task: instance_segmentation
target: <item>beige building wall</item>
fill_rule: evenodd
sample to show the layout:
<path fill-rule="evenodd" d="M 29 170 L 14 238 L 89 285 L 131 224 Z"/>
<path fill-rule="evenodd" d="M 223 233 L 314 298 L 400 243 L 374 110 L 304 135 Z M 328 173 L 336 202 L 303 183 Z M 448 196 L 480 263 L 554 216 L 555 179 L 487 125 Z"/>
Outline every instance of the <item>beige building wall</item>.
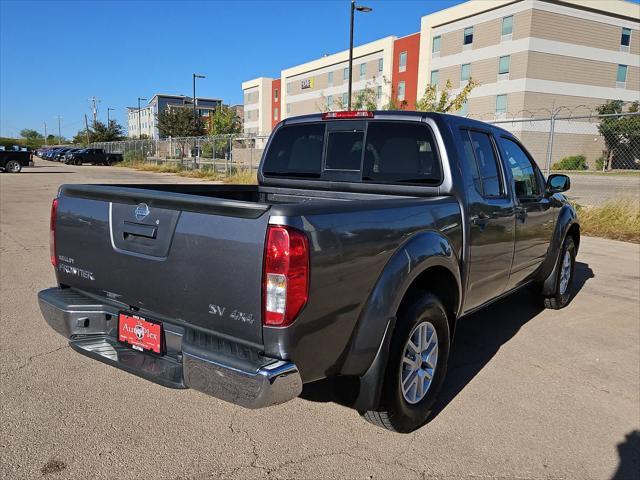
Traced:
<path fill-rule="evenodd" d="M 570 0 L 562 3 L 543 0 L 486 0 L 469 2 L 423 17 L 421 24 L 420 66 L 417 92 L 423 92 L 430 80 L 433 71 L 438 71 L 438 87 L 442 88 L 449 78 L 454 90 L 461 88 L 460 73 L 463 64 L 471 64 L 471 77 L 482 84 L 472 92 L 467 108 L 460 113 L 488 120 L 495 114 L 497 95 L 507 95 L 507 116 L 561 107 L 572 108 L 586 105 L 591 108 L 604 103 L 609 99 L 620 99 L 631 102 L 640 98 L 640 24 L 637 17 L 638 6 L 622 0 L 589 1 L 589 9 L 584 9 L 584 2 Z M 510 66 L 508 75 L 497 74 L 500 56 L 510 56 Z M 503 36 L 501 30 L 503 18 L 509 16 L 513 19 L 512 34 Z M 621 47 L 622 27 L 632 30 L 630 48 Z M 616 82 L 618 65 L 627 65 L 626 85 Z M 473 26 L 473 43 L 463 47 L 464 29 Z M 440 36 L 440 52 L 432 53 L 433 39 Z"/>
<path fill-rule="evenodd" d="M 344 76 L 344 71 L 348 66 L 348 51 L 343 51 L 298 66 L 283 70 L 281 76 L 283 110 L 281 118 L 335 109 L 348 90 L 348 83 Z M 354 48 L 353 57 L 352 86 L 354 94 L 359 90 L 370 87 L 377 91 L 380 86 L 380 107 L 387 102 L 391 94 L 391 84 L 394 37 L 390 36 Z M 365 65 L 365 75 L 360 77 L 360 65 Z M 332 99 L 332 105 L 328 105 L 328 99 Z M 333 80 L 328 79 L 332 73 Z"/>
<path fill-rule="evenodd" d="M 265 77 L 260 77 L 242 83 L 244 115 L 243 129 L 244 133 L 256 135 L 263 134 L 271 133 L 272 98 L 272 85 L 273 79 Z"/>

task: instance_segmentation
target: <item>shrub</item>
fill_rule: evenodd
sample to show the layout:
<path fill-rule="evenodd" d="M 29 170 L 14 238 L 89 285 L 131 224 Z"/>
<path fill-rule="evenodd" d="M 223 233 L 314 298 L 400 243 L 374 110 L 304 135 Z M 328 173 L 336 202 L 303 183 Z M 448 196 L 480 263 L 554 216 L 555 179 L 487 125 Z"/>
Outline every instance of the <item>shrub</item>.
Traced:
<path fill-rule="evenodd" d="M 586 170 L 588 167 L 586 163 L 586 157 L 583 155 L 575 155 L 562 158 L 559 162 L 554 163 L 552 167 L 553 170 Z"/>
<path fill-rule="evenodd" d="M 124 153 L 123 158 L 123 163 L 132 164 L 138 163 L 144 161 L 144 157 L 143 156 L 140 152 L 132 151 L 128 151 Z"/>
<path fill-rule="evenodd" d="M 597 158 L 595 162 L 595 167 L 597 171 L 603 171 L 605 163 L 605 161 L 604 157 L 600 156 L 602 157 Z"/>

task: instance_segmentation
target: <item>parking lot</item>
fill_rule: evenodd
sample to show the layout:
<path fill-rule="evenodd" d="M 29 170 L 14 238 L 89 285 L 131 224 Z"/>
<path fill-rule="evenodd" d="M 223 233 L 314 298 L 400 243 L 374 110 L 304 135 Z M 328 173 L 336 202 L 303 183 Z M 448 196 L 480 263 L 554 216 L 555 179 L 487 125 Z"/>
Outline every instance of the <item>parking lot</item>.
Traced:
<path fill-rule="evenodd" d="M 0 406 L 0 471 L 3 478 L 168 478 L 172 479 L 259 478 L 402 478 L 635 479 L 640 471 L 640 245 L 584 237 L 578 258 L 576 299 L 562 311 L 541 310 L 525 290 L 461 321 L 453 351 L 448 380 L 434 419 L 420 430 L 408 435 L 391 434 L 362 421 L 356 412 L 332 402 L 326 385 L 313 385 L 293 402 L 262 410 L 245 410 L 191 390 L 169 390 L 72 352 L 65 340 L 46 325 L 37 306 L 36 292 L 54 284 L 54 273 L 49 261 L 49 208 L 58 186 L 63 183 L 119 183 L 200 182 L 191 179 L 114 167 L 72 166 L 36 160 L 36 168 L 27 168 L 20 174 L 0 174 L 0 326 Z"/>

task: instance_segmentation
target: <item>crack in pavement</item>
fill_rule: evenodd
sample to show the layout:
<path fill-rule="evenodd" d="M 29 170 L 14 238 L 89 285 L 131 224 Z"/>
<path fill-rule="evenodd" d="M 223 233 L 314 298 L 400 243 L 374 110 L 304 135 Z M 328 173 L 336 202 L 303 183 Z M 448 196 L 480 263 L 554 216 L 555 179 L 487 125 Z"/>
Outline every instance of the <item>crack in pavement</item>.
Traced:
<path fill-rule="evenodd" d="M 15 368 L 2 373 L 4 375 L 19 371 L 25 368 L 31 364 L 35 360 L 59 351 L 69 347 L 69 345 L 63 345 L 63 346 L 44 352 L 33 355 L 28 358 L 26 362 L 19 366 Z"/>

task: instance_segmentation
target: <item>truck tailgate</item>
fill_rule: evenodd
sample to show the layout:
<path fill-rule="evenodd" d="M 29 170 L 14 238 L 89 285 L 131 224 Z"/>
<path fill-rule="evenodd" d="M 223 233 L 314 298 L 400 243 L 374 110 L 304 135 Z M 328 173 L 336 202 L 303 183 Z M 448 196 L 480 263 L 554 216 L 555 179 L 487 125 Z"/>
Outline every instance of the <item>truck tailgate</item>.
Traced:
<path fill-rule="evenodd" d="M 268 205 L 133 188 L 101 186 L 63 186 L 58 201 L 56 228 L 56 249 L 58 282 L 123 304 L 187 326 L 195 326 L 245 342 L 262 345 L 261 309 L 263 252 L 268 219 Z"/>

